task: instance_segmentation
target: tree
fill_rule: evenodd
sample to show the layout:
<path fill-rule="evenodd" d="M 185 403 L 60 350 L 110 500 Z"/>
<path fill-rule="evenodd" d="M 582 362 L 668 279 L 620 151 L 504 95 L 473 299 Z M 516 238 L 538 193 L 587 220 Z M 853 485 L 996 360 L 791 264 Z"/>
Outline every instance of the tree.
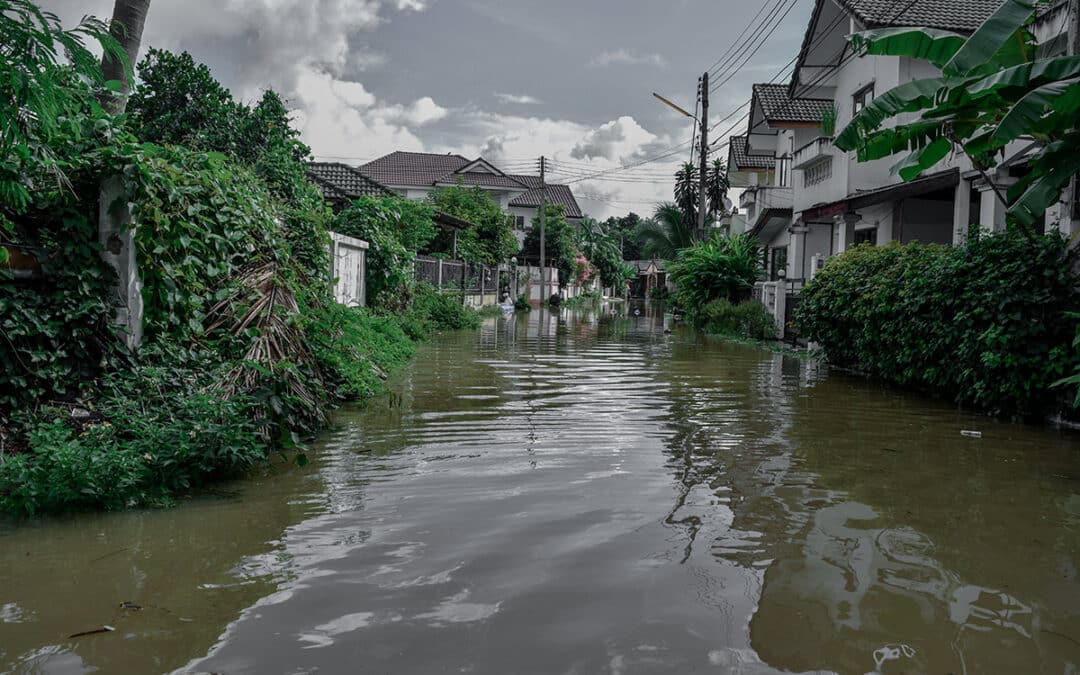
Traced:
<path fill-rule="evenodd" d="M 678 206 L 672 203 L 659 204 L 653 218 L 642 222 L 636 233 L 644 257 L 671 260 L 675 258 L 679 250 L 692 246 L 694 242 L 695 221 L 687 216 Z"/>
<path fill-rule="evenodd" d="M 689 222 L 696 222 L 699 198 L 699 183 L 697 167 L 692 163 L 683 163 L 681 168 L 676 172 L 674 191 L 675 202 L 682 212 L 685 219 Z"/>
<path fill-rule="evenodd" d="M 481 187 L 468 187 L 458 185 L 453 187 L 438 188 L 429 196 L 429 202 L 434 209 L 469 222 L 475 226 L 458 235 L 458 254 L 460 258 L 492 265 L 501 264 L 518 252 L 518 244 L 509 218 Z M 443 250 L 449 250 L 449 243 L 444 241 L 440 244 Z"/>
<path fill-rule="evenodd" d="M 110 35 L 121 47 L 124 59 L 118 54 L 107 51 L 102 55 L 101 68 L 105 81 L 119 81 L 119 86 L 115 91 L 105 94 L 102 98 L 102 104 L 106 109 L 115 114 L 124 112 L 130 81 L 131 67 L 137 62 L 145 20 L 151 0 L 115 0 L 113 15 L 109 28 Z"/>
<path fill-rule="evenodd" d="M 299 132 L 291 125 L 286 104 L 279 94 L 268 88 L 254 107 L 235 101 L 230 91 L 216 80 L 207 66 L 198 62 L 187 52 L 177 53 L 151 48 L 138 67 L 140 81 L 131 96 L 128 106 L 131 127 L 140 140 L 163 145 L 181 145 L 193 150 L 223 153 L 249 166 L 280 196 L 292 204 L 306 188 L 304 161 L 310 156 L 310 149 L 299 140 Z"/>
<path fill-rule="evenodd" d="M 574 276 L 577 257 L 581 253 L 576 243 L 573 228 L 565 219 L 562 205 L 547 204 L 545 215 L 545 264 L 558 268 L 560 283 L 565 283 Z M 539 216 L 532 220 L 532 226 L 524 241 L 523 252 L 530 262 L 538 261 L 540 250 L 540 233 Z"/>
<path fill-rule="evenodd" d="M 713 220 L 725 214 L 730 208 L 730 204 L 727 199 L 727 194 L 730 188 L 726 164 L 717 158 L 708 169 L 706 179 L 706 196 L 708 203 L 708 217 Z"/>
<path fill-rule="evenodd" d="M 1031 170 L 1005 193 L 995 188 L 998 197 L 1008 208 L 1009 221 L 1021 225 L 1030 238 L 1031 227 L 1060 196 L 1067 183 L 1080 169 L 1080 131 L 1076 124 L 1080 103 L 1080 56 L 1037 58 L 1037 46 L 1030 29 L 1036 6 L 1026 0 L 1008 0 L 969 38 L 947 31 L 924 28 L 888 28 L 855 33 L 849 39 L 854 49 L 873 54 L 923 58 L 941 70 L 941 76 L 908 82 L 883 93 L 853 118 L 835 140 L 838 148 L 856 151 L 860 162 L 901 154 L 905 156 L 892 168 L 904 181 L 912 181 L 957 149 L 994 185 L 988 172 L 995 168 L 1007 144 L 1021 139 L 1032 138 L 1036 145 L 1026 164 Z M 887 120 L 918 112 L 918 119 L 883 129 Z"/>
<path fill-rule="evenodd" d="M 602 225 L 605 231 L 621 239 L 621 260 L 637 260 L 643 258 L 636 235 L 637 230 L 643 219 L 633 211 L 625 216 L 619 217 L 609 217 Z"/>
<path fill-rule="evenodd" d="M 186 51 L 179 54 L 152 48 L 138 65 L 139 83 L 132 94 L 128 105 L 131 128 L 141 140 L 160 144 L 181 145 L 193 150 L 221 152 L 231 156 L 247 151 L 239 141 L 246 111 L 234 101 L 231 93 L 215 79 L 207 66 L 198 62 Z"/>
<path fill-rule="evenodd" d="M 624 282 L 634 274 L 634 269 L 624 263 L 620 247 L 620 233 L 607 228 L 591 218 L 585 217 L 578 229 L 577 242 L 578 248 L 584 256 L 599 272 L 602 285 L 606 287 L 615 287 L 621 289 Z"/>

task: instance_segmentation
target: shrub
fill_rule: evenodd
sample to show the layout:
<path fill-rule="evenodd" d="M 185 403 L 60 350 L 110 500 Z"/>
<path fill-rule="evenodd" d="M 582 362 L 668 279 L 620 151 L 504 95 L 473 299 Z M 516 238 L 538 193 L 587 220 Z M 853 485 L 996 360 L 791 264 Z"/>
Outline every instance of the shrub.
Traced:
<path fill-rule="evenodd" d="M 464 306 L 459 295 L 455 293 L 443 293 L 428 284 L 420 284 L 418 288 L 412 307 L 407 314 L 430 324 L 433 330 L 456 330 L 479 327 L 479 319 L 476 312 Z"/>
<path fill-rule="evenodd" d="M 676 286 L 675 299 L 678 305 L 691 315 L 713 300 L 724 299 L 735 302 L 747 297 L 761 271 L 761 258 L 758 246 L 753 240 L 744 234 L 729 236 L 718 235 L 707 241 L 701 242 L 680 251 L 675 261 L 668 266 L 669 277 Z"/>
<path fill-rule="evenodd" d="M 881 247 L 861 246 L 831 260 L 805 289 L 795 318 L 800 333 L 822 345 L 830 361 L 894 383 L 937 391 L 960 404 L 1008 417 L 1029 417 L 1046 414 L 1055 397 L 1050 385 L 1075 368 L 1078 359 L 1069 346 L 1073 325 L 1066 316 L 1080 307 L 1080 279 L 1072 269 L 1076 258 L 1060 235 L 1042 236 L 1033 244 L 1014 232 L 980 236 L 974 231 L 965 247 L 912 244 Z"/>
<path fill-rule="evenodd" d="M 167 502 L 174 494 L 196 488 L 212 480 L 236 476 L 267 456 L 265 445 L 259 440 L 251 413 L 252 400 L 242 396 L 228 398 L 213 387 L 218 371 L 211 360 L 194 358 L 185 366 L 141 364 L 105 377 L 99 387 L 87 397 L 83 416 L 74 417 L 70 408 L 47 407 L 30 417 L 24 425 L 26 451 L 7 457 L 0 465 L 0 511 L 19 514 L 87 509 L 116 509 Z"/>
<path fill-rule="evenodd" d="M 649 299 L 660 301 L 665 301 L 671 298 L 671 294 L 666 285 L 658 285 L 649 290 Z"/>
<path fill-rule="evenodd" d="M 514 307 L 515 311 L 527 312 L 531 311 L 531 304 L 524 293 L 520 293 L 514 303 Z"/>
<path fill-rule="evenodd" d="M 751 301 L 734 304 L 724 298 L 709 302 L 693 316 L 694 325 L 710 334 L 726 335 L 756 340 L 774 340 L 777 334 L 777 327 L 774 319 L 760 303 Z"/>

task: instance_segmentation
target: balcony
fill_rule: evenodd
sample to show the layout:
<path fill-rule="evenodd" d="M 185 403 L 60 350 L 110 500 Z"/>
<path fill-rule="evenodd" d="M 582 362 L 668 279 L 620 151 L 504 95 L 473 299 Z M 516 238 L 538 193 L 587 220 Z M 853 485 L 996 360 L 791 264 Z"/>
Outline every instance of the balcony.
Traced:
<path fill-rule="evenodd" d="M 833 146 L 833 141 L 832 137 L 821 136 L 815 139 L 796 150 L 793 157 L 793 168 L 797 170 L 801 170 L 831 156 L 831 150 Z"/>

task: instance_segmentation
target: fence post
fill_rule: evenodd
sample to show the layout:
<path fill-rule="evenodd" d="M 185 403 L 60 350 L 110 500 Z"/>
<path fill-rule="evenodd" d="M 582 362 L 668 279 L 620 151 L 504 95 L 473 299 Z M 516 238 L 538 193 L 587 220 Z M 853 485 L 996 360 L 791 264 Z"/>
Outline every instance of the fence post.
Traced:
<path fill-rule="evenodd" d="M 443 284 L 443 262 L 441 258 L 439 258 L 437 268 L 438 268 L 437 277 L 437 288 L 441 289 Z"/>

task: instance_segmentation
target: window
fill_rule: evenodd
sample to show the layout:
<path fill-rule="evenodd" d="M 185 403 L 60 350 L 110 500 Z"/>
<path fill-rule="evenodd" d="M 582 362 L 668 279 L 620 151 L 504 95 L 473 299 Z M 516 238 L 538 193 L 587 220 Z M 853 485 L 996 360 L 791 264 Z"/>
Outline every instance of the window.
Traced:
<path fill-rule="evenodd" d="M 525 227 L 525 217 L 520 215 L 515 217 L 515 229 L 524 231 Z"/>
<path fill-rule="evenodd" d="M 803 172 L 804 187 L 808 187 L 822 183 L 828 180 L 832 175 L 832 156 L 805 168 Z"/>
<path fill-rule="evenodd" d="M 877 227 L 873 228 L 856 230 L 853 237 L 853 245 L 858 245 L 867 243 L 873 246 L 877 246 Z"/>
<path fill-rule="evenodd" d="M 774 281 L 783 278 L 779 273 L 782 269 L 786 277 L 787 257 L 787 247 L 776 247 L 771 250 L 771 263 L 770 278 Z"/>
<path fill-rule="evenodd" d="M 853 115 L 857 114 L 873 101 L 875 96 L 874 83 L 871 84 L 855 92 L 853 96 Z"/>

